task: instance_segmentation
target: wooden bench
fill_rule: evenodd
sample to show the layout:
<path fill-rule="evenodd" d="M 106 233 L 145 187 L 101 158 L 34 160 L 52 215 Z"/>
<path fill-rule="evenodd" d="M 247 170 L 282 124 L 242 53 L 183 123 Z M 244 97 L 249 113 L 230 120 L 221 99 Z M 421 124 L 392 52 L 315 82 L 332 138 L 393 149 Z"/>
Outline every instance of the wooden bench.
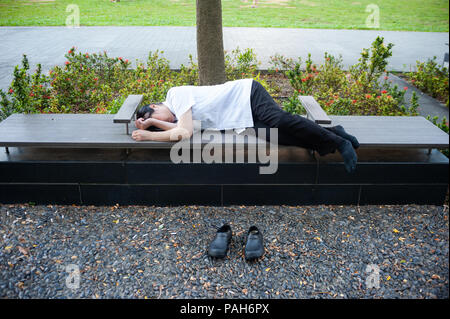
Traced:
<path fill-rule="evenodd" d="M 129 95 L 116 115 L 102 114 L 14 114 L 0 123 L 0 146 L 7 147 L 103 148 L 117 148 L 130 149 L 137 148 L 166 149 L 171 148 L 174 142 L 134 141 L 129 134 L 129 129 L 136 129 L 133 118 L 137 108 L 142 100 L 142 95 Z M 362 148 L 422 148 L 426 149 L 441 148 L 449 148 L 449 139 L 448 135 L 432 123 L 424 118 L 419 116 L 328 116 L 312 97 L 300 96 L 301 101 L 306 107 L 310 118 L 323 125 L 342 125 L 348 133 L 357 137 Z M 214 139 L 220 143 L 234 140 L 228 136 L 237 134 L 229 131 L 224 133 L 216 132 L 209 132 L 213 134 L 221 134 L 222 139 Z M 242 133 L 248 136 L 244 144 L 255 144 L 259 141 L 250 129 Z M 195 146 L 201 146 L 211 141 L 202 135 L 202 141 L 190 141 Z M 122 129 L 113 123 L 127 124 L 125 134 Z"/>
<path fill-rule="evenodd" d="M 126 125 L 126 134 L 129 135 L 129 124 L 134 118 L 135 120 L 135 116 L 137 109 L 142 101 L 143 97 L 143 95 L 129 95 L 126 99 L 117 113 L 114 117 L 113 122 L 116 123 L 125 123 Z"/>

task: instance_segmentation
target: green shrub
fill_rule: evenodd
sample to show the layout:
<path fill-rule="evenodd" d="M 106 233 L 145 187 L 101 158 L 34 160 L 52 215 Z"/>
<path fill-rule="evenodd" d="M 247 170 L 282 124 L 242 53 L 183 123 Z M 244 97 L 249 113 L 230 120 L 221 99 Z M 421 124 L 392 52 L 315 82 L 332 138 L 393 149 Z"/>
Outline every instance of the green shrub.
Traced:
<path fill-rule="evenodd" d="M 149 52 L 148 59 L 144 63 L 136 60 L 136 68 L 130 68 L 131 62 L 121 57 L 110 58 L 106 52 L 93 54 L 77 52 L 73 46 L 65 56 L 67 60 L 63 66 L 56 66 L 51 69 L 48 76 L 42 74 L 40 64 L 34 74 L 29 74 L 28 58 L 24 55 L 21 67 L 17 66 L 14 71 L 14 78 L 9 89 L 6 93 L 0 90 L 0 121 L 13 113 L 116 113 L 127 96 L 131 94 L 140 94 L 144 96 L 143 103 L 164 101 L 168 90 L 173 86 L 192 85 L 198 85 L 198 66 L 194 63 L 191 54 L 189 65 L 181 65 L 180 70 L 176 71 L 170 69 L 169 61 L 162 56 L 163 51 Z M 253 78 L 259 81 L 270 91 L 272 90 L 264 80 L 260 79 L 260 75 L 257 71 L 258 62 L 252 48 L 241 51 L 238 47 L 229 54 L 225 53 L 225 61 L 227 80 L 233 80 L 243 78 Z"/>
<path fill-rule="evenodd" d="M 417 106 L 407 109 L 404 105 L 404 98 L 405 90 L 391 85 L 386 80 L 380 81 L 387 65 L 387 60 L 392 54 L 392 44 L 384 45 L 383 38 L 378 37 L 372 44 L 372 48 L 363 50 L 358 63 L 350 67 L 349 72 L 343 70 L 342 57 L 337 58 L 325 52 L 324 61 L 320 66 L 313 64 L 310 53 L 305 62 L 305 66 L 303 70 L 301 58 L 297 61 L 277 55 L 271 58 L 271 71 L 283 71 L 296 92 L 282 105 L 290 112 L 303 114 L 304 110 L 298 99 L 298 95 L 312 95 L 328 114 L 341 115 L 417 115 Z"/>
<path fill-rule="evenodd" d="M 48 87 L 48 77 L 42 74 L 41 65 L 38 63 L 35 73 L 31 75 L 28 73 L 29 67 L 29 63 L 27 58 L 24 54 L 21 67 L 16 66 L 14 70 L 13 80 L 7 92 L 0 91 L 1 100 L 0 101 L 0 120 L 1 120 L 16 112 L 25 113 L 38 113 L 43 111 L 49 106 L 52 96 L 51 91 Z"/>
<path fill-rule="evenodd" d="M 430 59 L 425 63 L 417 61 L 416 64 L 417 71 L 407 73 L 406 75 L 411 83 L 422 91 L 441 101 L 449 108 L 449 70 L 443 66 L 439 66 L 436 62 L 436 57 L 432 58 L 434 59 Z"/>

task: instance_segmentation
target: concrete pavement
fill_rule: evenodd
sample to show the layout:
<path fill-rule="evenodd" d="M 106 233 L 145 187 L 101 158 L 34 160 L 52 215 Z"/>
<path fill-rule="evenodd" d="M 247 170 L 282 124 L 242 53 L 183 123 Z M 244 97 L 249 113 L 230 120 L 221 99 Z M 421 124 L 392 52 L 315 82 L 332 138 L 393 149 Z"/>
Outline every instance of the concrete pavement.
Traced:
<path fill-rule="evenodd" d="M 132 61 L 136 59 L 146 61 L 149 51 L 164 50 L 164 55 L 170 62 L 171 68 L 177 69 L 182 64 L 187 65 L 190 52 L 196 61 L 196 27 L 156 27 L 152 26 L 132 27 L 83 27 L 71 29 L 64 27 L 0 27 L 0 88 L 7 88 L 11 80 L 14 66 L 20 63 L 23 54 L 27 54 L 32 68 L 38 63 L 42 64 L 43 70 L 47 71 L 56 64 L 63 64 L 65 60 L 64 55 L 73 45 L 80 51 L 92 53 L 106 50 L 109 56 L 121 56 Z M 314 61 L 319 62 L 323 60 L 324 51 L 336 55 L 342 54 L 345 67 L 356 63 L 363 48 L 368 48 L 377 36 L 384 36 L 386 42 L 391 42 L 395 44 L 388 69 L 399 71 L 407 71 L 419 60 L 424 61 L 436 55 L 439 61 L 443 60 L 444 52 L 448 51 L 448 33 L 411 32 L 360 30 L 343 30 L 264 28 L 224 27 L 224 48 L 230 51 L 235 48 L 253 48 L 261 62 L 260 69 L 268 69 L 270 57 L 277 53 L 293 58 L 304 57 L 310 52 Z"/>

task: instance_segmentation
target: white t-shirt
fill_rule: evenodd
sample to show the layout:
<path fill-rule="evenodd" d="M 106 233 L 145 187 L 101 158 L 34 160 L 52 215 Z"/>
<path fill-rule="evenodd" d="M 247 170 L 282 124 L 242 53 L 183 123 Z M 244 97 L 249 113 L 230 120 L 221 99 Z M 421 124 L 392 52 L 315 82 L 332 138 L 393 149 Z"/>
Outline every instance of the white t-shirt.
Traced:
<path fill-rule="evenodd" d="M 254 126 L 250 102 L 250 98 L 252 83 L 252 79 L 239 79 L 241 80 L 230 81 L 220 85 L 204 86 L 184 86 L 174 87 L 169 90 L 166 97 L 166 101 L 163 102 L 178 119 L 187 111 L 192 107 L 192 119 L 201 121 L 202 129 L 221 130 L 235 129 L 239 133 L 249 127 Z"/>

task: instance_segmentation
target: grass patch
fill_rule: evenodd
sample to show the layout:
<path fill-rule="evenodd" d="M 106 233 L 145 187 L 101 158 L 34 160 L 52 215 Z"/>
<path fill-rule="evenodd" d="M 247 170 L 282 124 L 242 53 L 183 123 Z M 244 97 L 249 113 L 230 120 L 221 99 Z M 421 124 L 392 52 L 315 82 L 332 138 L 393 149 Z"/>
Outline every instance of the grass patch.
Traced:
<path fill-rule="evenodd" d="M 131 25 L 154 26 L 195 26 L 195 0 L 123 0 L 119 3 L 115 3 L 108 0 L 57 0 L 53 1 L 31 0 L 0 0 L 0 26 L 64 26 L 67 17 L 70 13 L 66 12 L 66 7 L 70 4 L 78 4 L 80 11 L 80 26 L 120 26 Z M 327 0 L 259 0 L 256 9 L 251 6 L 252 0 L 222 0 L 223 22 L 224 27 L 271 27 L 294 28 L 355 29 L 367 29 L 365 22 L 369 14 L 365 10 L 367 5 L 374 3 L 373 0 L 348 1 L 344 0 L 335 1 Z M 427 31 L 449 32 L 449 2 L 444 0 L 381 0 L 376 2 L 380 10 L 380 30 Z"/>

